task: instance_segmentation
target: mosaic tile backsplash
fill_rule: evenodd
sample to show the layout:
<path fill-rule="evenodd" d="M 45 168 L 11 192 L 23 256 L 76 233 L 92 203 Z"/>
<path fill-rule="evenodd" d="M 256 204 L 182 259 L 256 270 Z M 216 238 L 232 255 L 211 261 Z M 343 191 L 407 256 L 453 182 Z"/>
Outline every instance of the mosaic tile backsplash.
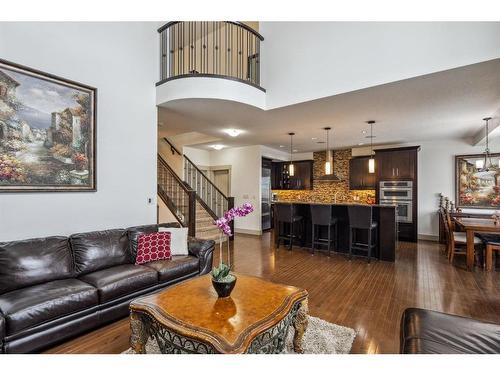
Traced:
<path fill-rule="evenodd" d="M 313 177 L 313 190 L 273 190 L 273 193 L 278 193 L 278 201 L 297 201 L 310 202 L 333 203 L 335 194 L 337 197 L 337 203 L 368 203 L 375 198 L 375 190 L 349 190 L 349 161 L 352 154 L 351 149 L 339 150 L 334 151 L 334 173 L 343 181 L 324 181 L 316 179 L 324 175 L 325 152 L 314 152 Z"/>

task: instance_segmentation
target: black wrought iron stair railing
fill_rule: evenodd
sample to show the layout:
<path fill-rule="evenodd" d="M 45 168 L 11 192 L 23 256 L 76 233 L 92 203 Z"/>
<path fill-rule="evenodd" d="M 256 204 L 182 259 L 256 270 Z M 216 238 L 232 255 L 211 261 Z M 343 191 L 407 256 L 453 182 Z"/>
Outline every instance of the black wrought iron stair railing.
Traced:
<path fill-rule="evenodd" d="M 158 155 L 157 162 L 157 193 L 181 225 L 188 228 L 188 232 L 190 236 L 195 236 L 196 232 L 196 192 L 185 184 L 174 171 L 160 155 Z"/>
<path fill-rule="evenodd" d="M 229 21 L 175 21 L 167 23 L 158 30 L 160 37 L 160 80 L 156 85 L 160 85 L 170 80 L 186 77 L 215 77 L 235 80 L 249 84 L 261 90 L 266 91 L 260 85 L 260 45 L 264 38 L 255 30 L 241 22 Z"/>

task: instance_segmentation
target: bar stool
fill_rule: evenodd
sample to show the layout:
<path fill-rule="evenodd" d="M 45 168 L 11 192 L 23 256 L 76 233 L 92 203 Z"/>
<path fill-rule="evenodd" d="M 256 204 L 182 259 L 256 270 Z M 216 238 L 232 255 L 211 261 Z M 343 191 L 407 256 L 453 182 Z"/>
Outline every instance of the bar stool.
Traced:
<path fill-rule="evenodd" d="M 299 239 L 301 242 L 301 246 L 303 246 L 303 235 L 304 231 L 303 220 L 302 216 L 297 214 L 297 206 L 293 204 L 280 204 L 282 203 L 276 205 L 276 216 L 278 225 L 277 242 L 277 248 L 279 248 L 280 242 L 282 240 L 286 241 L 287 239 L 289 242 L 289 250 L 292 250 L 292 247 L 294 239 Z M 300 225 L 300 235 L 294 235 L 294 229 L 295 225 Z M 289 231 L 285 234 L 285 224 L 288 224 Z"/>
<path fill-rule="evenodd" d="M 373 213 L 372 206 L 366 205 L 348 205 L 349 229 L 349 258 L 352 259 L 352 250 L 361 250 L 367 252 L 368 262 L 370 263 L 373 248 L 377 247 L 377 231 L 378 223 L 373 221 Z M 367 232 L 367 236 L 368 238 L 366 243 L 358 242 L 355 235 L 352 234 L 356 230 L 362 230 Z"/>
<path fill-rule="evenodd" d="M 312 241 L 311 250 L 314 255 L 315 245 L 328 245 L 328 255 L 330 256 L 331 247 L 331 243 L 334 242 L 334 247 L 336 251 L 337 247 L 337 218 L 333 217 L 333 205 L 316 205 L 312 204 L 310 207 L 312 227 Z M 317 230 L 317 226 L 328 226 L 328 235 L 327 239 L 319 238 L 319 234 Z M 334 230 L 333 239 L 331 239 L 331 234 L 332 226 Z"/>

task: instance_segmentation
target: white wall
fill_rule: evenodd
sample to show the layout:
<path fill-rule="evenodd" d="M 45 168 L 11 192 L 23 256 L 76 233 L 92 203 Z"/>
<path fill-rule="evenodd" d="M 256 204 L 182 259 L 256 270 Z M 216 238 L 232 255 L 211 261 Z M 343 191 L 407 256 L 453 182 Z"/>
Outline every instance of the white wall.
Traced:
<path fill-rule="evenodd" d="M 8 240 L 60 234 L 65 235 L 75 232 L 128 226 L 156 222 L 156 164 L 157 134 L 155 96 L 155 83 L 158 77 L 158 43 L 155 23 L 0 23 L 0 56 L 5 59 L 69 79 L 97 87 L 97 193 L 18 193 L 0 194 L 0 240 Z M 147 197 L 154 199 L 148 206 Z"/>
<path fill-rule="evenodd" d="M 211 155 L 212 151 L 204 150 L 191 147 L 184 146 L 183 149 L 183 153 L 188 156 L 188 157 L 195 165 L 200 166 L 212 166 L 211 161 Z"/>
<path fill-rule="evenodd" d="M 436 141 L 414 143 L 410 145 L 420 145 L 421 149 L 418 155 L 418 234 L 424 238 L 438 236 L 438 222 L 437 211 L 439 200 L 439 192 L 448 197 L 455 202 L 455 155 L 468 154 L 475 154 L 484 152 L 484 146 L 473 146 L 461 140 L 434 140 Z M 500 152 L 500 139 L 497 138 L 490 143 L 490 148 L 492 152 Z M 364 147 L 353 149 L 353 156 L 365 155 L 369 153 L 369 148 Z M 463 212 L 493 212 L 488 210 L 480 210 L 468 209 Z M 408 146 L 411 144 L 402 144 L 398 145 L 384 146 L 385 147 L 399 147 Z"/>
<path fill-rule="evenodd" d="M 267 89 L 266 102 L 266 109 L 270 109 L 399 80 L 488 60 L 500 57 L 500 23 L 443 22 L 393 23 L 364 22 L 360 23 L 326 22 L 260 22 L 260 32 L 266 39 L 261 45 L 261 66 L 262 86 Z"/>

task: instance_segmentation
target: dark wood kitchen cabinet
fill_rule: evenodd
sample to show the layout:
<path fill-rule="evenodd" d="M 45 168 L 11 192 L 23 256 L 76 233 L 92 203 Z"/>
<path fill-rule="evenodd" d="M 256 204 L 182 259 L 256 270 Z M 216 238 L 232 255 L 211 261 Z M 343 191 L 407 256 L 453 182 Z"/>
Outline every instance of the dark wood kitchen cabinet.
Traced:
<path fill-rule="evenodd" d="M 289 176 L 289 162 L 272 162 L 272 176 L 271 181 L 273 190 L 311 190 L 313 187 L 313 161 L 311 160 L 293 161 L 295 171 L 294 176 Z"/>
<path fill-rule="evenodd" d="M 352 190 L 372 190 L 376 188 L 376 173 L 368 173 L 368 166 L 369 156 L 364 156 L 362 157 L 357 157 L 350 159 L 349 164 L 349 188 Z"/>
<path fill-rule="evenodd" d="M 409 148 L 389 149 L 376 150 L 376 172 L 379 181 L 394 180 L 411 180 L 415 178 L 417 173 L 416 168 L 417 149 L 414 147 L 407 147 Z"/>

